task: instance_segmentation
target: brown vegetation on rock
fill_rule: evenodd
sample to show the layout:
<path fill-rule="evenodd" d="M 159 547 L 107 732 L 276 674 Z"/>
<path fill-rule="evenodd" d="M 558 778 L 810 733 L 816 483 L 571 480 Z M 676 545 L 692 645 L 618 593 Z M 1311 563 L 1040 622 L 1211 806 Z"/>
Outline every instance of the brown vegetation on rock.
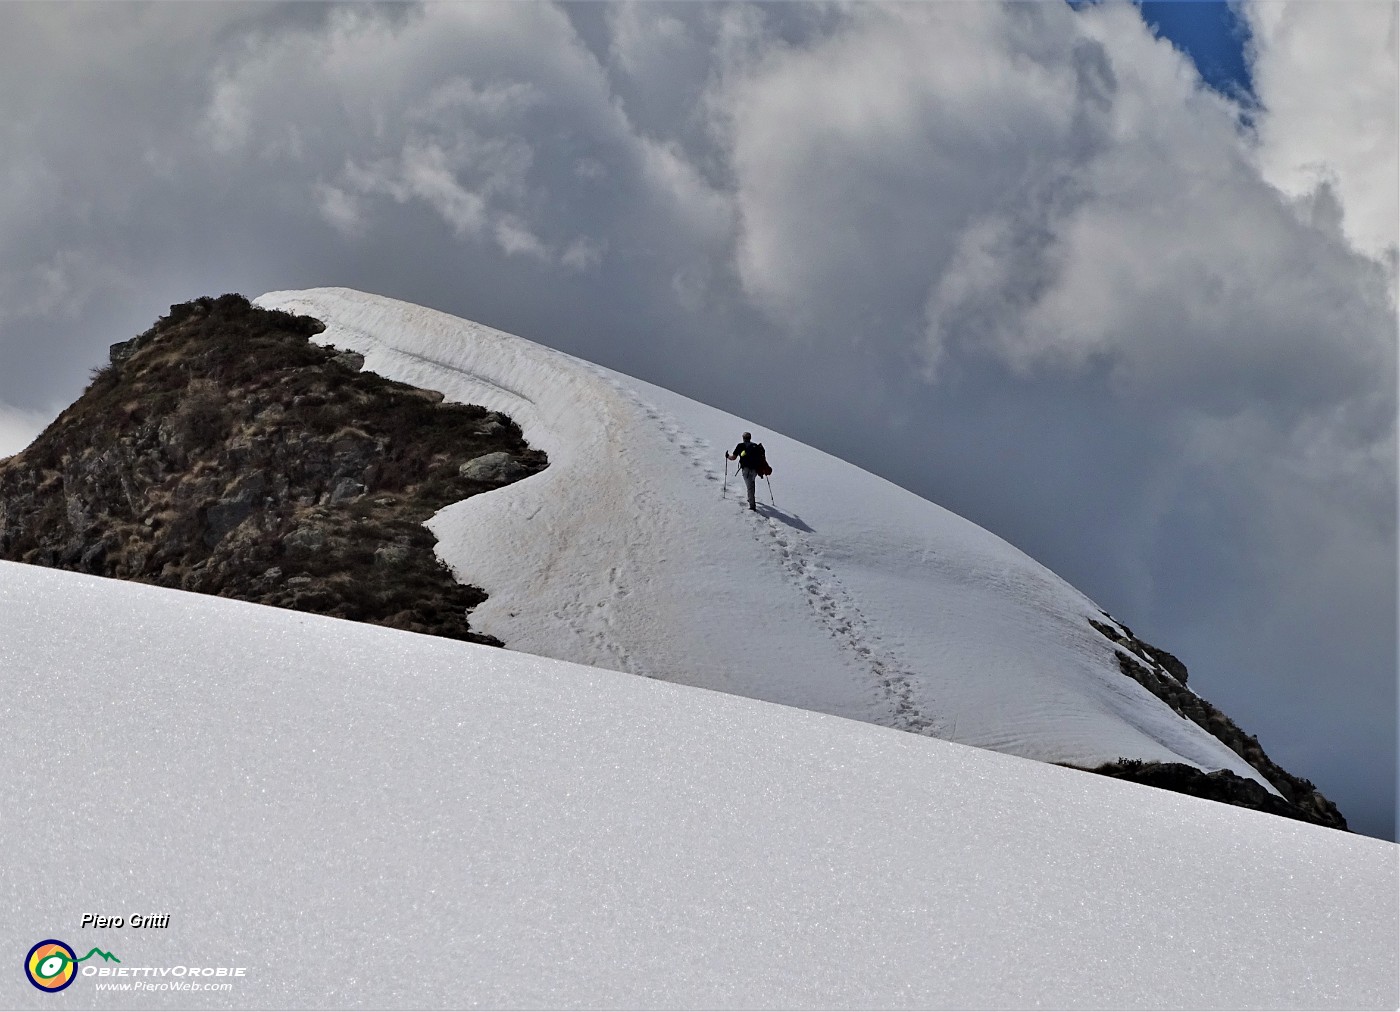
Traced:
<path fill-rule="evenodd" d="M 144 335 L 112 347 L 109 365 L 95 372 L 88 390 L 24 451 L 0 464 L 0 558 L 155 584 L 480 642 L 497 642 L 469 630 L 467 614 L 486 595 L 457 581 L 433 553 L 434 536 L 421 524 L 442 506 L 529 476 L 547 465 L 543 452 L 528 448 L 514 422 L 482 407 L 442 403 L 442 396 L 361 372 L 362 357 L 308 341 L 324 328 L 317 320 L 258 308 L 237 294 L 176 305 Z M 488 455 L 498 466 L 484 470 L 463 466 Z"/>

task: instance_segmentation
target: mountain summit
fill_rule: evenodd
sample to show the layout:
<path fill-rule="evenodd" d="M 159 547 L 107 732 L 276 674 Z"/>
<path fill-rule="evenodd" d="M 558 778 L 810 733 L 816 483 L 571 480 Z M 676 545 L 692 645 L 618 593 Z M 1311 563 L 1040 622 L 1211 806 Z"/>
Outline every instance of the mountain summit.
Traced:
<path fill-rule="evenodd" d="M 1345 829 L 1345 820 L 1311 785 L 1274 765 L 1254 740 L 1187 686 L 1186 668 L 1001 538 L 903 489 L 817 450 L 695 401 L 520 338 L 407 303 L 341 289 L 269 293 L 251 306 L 235 295 L 178 306 L 148 334 L 113 349 L 113 362 L 33 446 L 0 466 L 0 557 L 150 582 L 491 643 L 533 654 L 746 696 L 1164 787 Z M 762 488 L 758 513 L 740 509 L 739 481 L 726 472 L 724 454 L 747 429 L 766 444 L 774 475 Z"/>

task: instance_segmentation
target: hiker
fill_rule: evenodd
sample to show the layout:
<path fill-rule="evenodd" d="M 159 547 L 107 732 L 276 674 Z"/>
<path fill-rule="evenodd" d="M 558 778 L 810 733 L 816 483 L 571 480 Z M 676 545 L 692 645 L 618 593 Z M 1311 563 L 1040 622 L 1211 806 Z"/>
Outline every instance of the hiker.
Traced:
<path fill-rule="evenodd" d="M 750 510 L 756 511 L 755 490 L 757 477 L 771 473 L 766 462 L 766 456 L 763 444 L 751 442 L 751 433 L 745 432 L 732 453 L 726 453 L 726 460 L 737 460 L 747 489 L 748 503 Z"/>

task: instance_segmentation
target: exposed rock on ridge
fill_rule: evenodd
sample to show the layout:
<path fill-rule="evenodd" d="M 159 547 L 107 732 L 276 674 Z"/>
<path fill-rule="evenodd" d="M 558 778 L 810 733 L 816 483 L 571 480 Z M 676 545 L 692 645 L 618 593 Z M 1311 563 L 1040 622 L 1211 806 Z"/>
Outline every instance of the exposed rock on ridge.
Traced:
<path fill-rule="evenodd" d="M 196 591 L 479 642 L 496 642 L 469 629 L 467 614 L 486 594 L 457 582 L 432 552 L 434 537 L 421 523 L 443 506 L 528 476 L 547 466 L 544 454 L 527 446 L 513 421 L 481 407 L 442 403 L 442 396 L 359 371 L 363 357 L 307 341 L 325 328 L 313 319 L 254 307 L 240 295 L 225 295 L 176 306 L 143 335 L 111 347 L 110 364 L 96 373 L 88 390 L 22 453 L 0 463 L 0 558 Z"/>
<path fill-rule="evenodd" d="M 1348 828 L 1345 819 L 1332 802 L 1322 795 L 1310 781 L 1293 776 L 1270 759 L 1255 736 L 1247 734 L 1222 711 L 1186 687 L 1187 668 L 1178 658 L 1137 638 L 1128 627 L 1106 615 L 1107 622 L 1089 621 L 1097 631 L 1114 643 L 1119 669 L 1167 704 L 1179 715 L 1197 724 L 1233 750 L 1280 792 L 1282 799 L 1273 796 L 1256 783 L 1223 770 L 1208 774 L 1184 764 L 1147 763 L 1126 758 L 1097 768 L 1092 772 L 1273 813 L 1343 830 Z"/>

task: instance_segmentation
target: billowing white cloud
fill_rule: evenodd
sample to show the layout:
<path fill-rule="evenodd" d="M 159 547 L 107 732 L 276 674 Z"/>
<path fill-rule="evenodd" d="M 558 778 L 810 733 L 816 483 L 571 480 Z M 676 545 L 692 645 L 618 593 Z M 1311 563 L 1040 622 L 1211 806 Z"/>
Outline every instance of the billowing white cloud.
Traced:
<path fill-rule="evenodd" d="M 1400 6 L 1388 0 L 1355 0 L 1343 3 L 1282 3 L 1254 0 L 1241 4 L 1251 32 L 1251 68 L 1260 105 L 1257 156 L 1262 175 L 1282 191 L 1313 204 L 1319 200 L 1332 209 L 1349 241 L 1367 255 L 1395 263 L 1400 236 L 1400 128 L 1396 114 L 1400 38 Z"/>
<path fill-rule="evenodd" d="M 810 48 L 776 52 L 732 90 L 732 148 L 740 222 L 735 261 L 746 292 L 778 320 L 811 341 L 862 341 L 894 348 L 919 341 L 932 374 L 951 357 L 992 358 L 1020 377 L 1105 369 L 1109 394 L 1151 406 L 1165 426 L 1262 410 L 1284 431 L 1339 429 L 1322 439 L 1341 443 L 1361 416 L 1373 447 L 1393 444 L 1393 426 L 1377 422 L 1394 395 L 1394 314 L 1387 276 L 1261 179 L 1234 104 L 1205 88 L 1184 56 L 1148 31 L 1132 6 L 964 5 L 857 8 L 844 27 Z M 1321 466 L 1321 458 L 1300 446 L 1290 451 L 1299 467 Z M 1381 468 L 1374 480 L 1389 482 L 1394 468 Z"/>
<path fill-rule="evenodd" d="M 796 331 L 859 335 L 897 323 L 904 338 L 916 306 L 925 313 L 928 360 L 935 366 L 953 344 L 995 355 L 1019 373 L 1053 362 L 1076 367 L 1103 355 L 1114 360 L 1119 377 L 1143 386 L 1170 380 L 1201 392 L 1292 369 L 1265 363 L 1323 354 L 1319 337 L 1339 330 L 1351 345 L 1339 351 L 1332 336 L 1325 356 L 1334 367 L 1371 370 L 1385 367 L 1385 284 L 1260 179 L 1232 104 L 1204 88 L 1183 55 L 1149 33 L 1133 8 L 1116 4 L 1076 12 L 1062 5 L 861 7 L 846 27 L 814 47 L 776 53 L 732 91 L 732 148 L 740 222 L 736 262 L 747 293 Z M 1335 368 L 1309 378 L 1325 384 Z"/>
<path fill-rule="evenodd" d="M 598 232 L 577 229 L 592 192 L 620 182 L 630 188 L 626 198 L 681 218 L 673 234 L 688 237 L 699 205 L 715 203 L 715 195 L 660 142 L 638 135 L 614 99 L 604 69 L 577 39 L 566 16 L 550 6 L 428 5 L 392 19 L 373 9 L 339 8 L 326 24 L 278 34 L 232 52 L 222 63 L 204 117 L 204 136 L 220 156 L 289 163 L 294 173 L 304 161 L 317 173 L 312 198 L 323 219 L 346 237 L 364 236 L 377 215 L 394 213 L 385 203 L 428 207 L 459 239 L 491 244 L 502 255 L 551 262 L 573 272 L 595 264 L 615 243 L 606 220 Z"/>

